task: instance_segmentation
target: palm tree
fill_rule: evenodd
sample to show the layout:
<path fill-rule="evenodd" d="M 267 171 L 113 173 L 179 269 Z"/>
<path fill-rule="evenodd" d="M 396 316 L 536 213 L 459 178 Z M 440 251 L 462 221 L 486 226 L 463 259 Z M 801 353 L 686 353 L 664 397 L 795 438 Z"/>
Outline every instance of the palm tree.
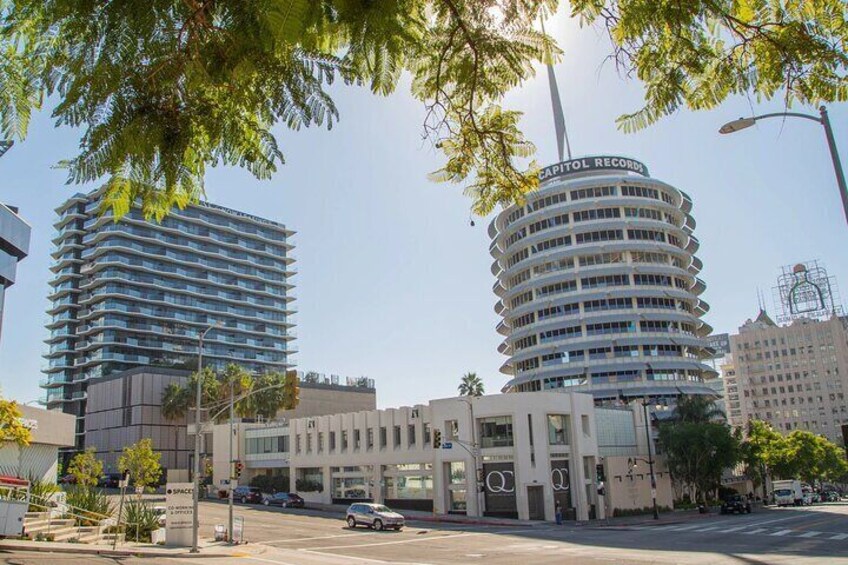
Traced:
<path fill-rule="evenodd" d="M 468 372 L 462 377 L 461 382 L 458 388 L 459 394 L 462 396 L 473 396 L 477 397 L 484 394 L 484 384 L 480 378 L 473 372 Z"/>
<path fill-rule="evenodd" d="M 726 419 L 725 413 L 717 407 L 713 399 L 702 395 L 684 395 L 678 398 L 674 413 L 675 420 L 679 422 L 692 423 L 708 423 L 720 419 Z"/>
<path fill-rule="evenodd" d="M 191 403 L 191 394 L 187 387 L 179 385 L 175 382 L 168 384 L 163 393 L 161 409 L 162 415 L 166 420 L 173 421 L 184 417 L 187 413 Z"/>

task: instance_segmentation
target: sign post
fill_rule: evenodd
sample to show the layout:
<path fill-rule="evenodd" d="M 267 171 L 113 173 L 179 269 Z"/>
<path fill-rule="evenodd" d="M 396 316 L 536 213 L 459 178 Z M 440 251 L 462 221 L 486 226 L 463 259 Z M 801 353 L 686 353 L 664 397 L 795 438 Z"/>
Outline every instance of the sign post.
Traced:
<path fill-rule="evenodd" d="M 167 483 L 166 488 L 166 545 L 190 546 L 192 542 L 192 535 L 194 519 L 193 503 L 194 483 Z"/>

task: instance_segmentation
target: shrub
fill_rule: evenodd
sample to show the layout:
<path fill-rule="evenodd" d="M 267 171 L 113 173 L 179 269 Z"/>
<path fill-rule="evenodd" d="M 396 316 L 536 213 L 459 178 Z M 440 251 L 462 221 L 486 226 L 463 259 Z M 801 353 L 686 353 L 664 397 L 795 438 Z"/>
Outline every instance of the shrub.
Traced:
<path fill-rule="evenodd" d="M 299 492 L 323 492 L 323 484 L 317 481 L 302 479 L 297 479 L 295 485 L 296 483 L 296 490 Z"/>
<path fill-rule="evenodd" d="M 644 508 L 627 509 L 615 508 L 613 512 L 613 517 L 637 516 L 642 515 L 653 514 L 653 507 L 642 507 Z M 668 512 L 672 510 L 668 507 L 664 506 L 658 506 L 658 512 Z"/>
<path fill-rule="evenodd" d="M 284 475 L 269 476 L 263 475 L 259 475 L 250 480 L 249 486 L 253 487 L 257 487 L 263 492 L 271 493 L 280 492 L 289 492 L 290 488 L 290 481 L 288 476 Z"/>
<path fill-rule="evenodd" d="M 77 525 L 86 526 L 98 525 L 103 519 L 113 516 L 114 512 L 113 505 L 108 497 L 102 491 L 89 487 L 75 486 L 68 489 L 66 500 L 72 514 L 70 517 L 76 519 Z"/>
<path fill-rule="evenodd" d="M 28 508 L 28 512 L 42 512 L 47 510 L 50 505 L 52 495 L 61 490 L 56 484 L 47 482 L 30 476 L 30 504 Z"/>
<path fill-rule="evenodd" d="M 127 537 L 135 539 L 136 542 L 151 542 L 151 532 L 159 528 L 158 517 L 151 506 L 140 500 L 132 500 L 125 503 L 124 510 L 123 521 L 126 526 Z"/>

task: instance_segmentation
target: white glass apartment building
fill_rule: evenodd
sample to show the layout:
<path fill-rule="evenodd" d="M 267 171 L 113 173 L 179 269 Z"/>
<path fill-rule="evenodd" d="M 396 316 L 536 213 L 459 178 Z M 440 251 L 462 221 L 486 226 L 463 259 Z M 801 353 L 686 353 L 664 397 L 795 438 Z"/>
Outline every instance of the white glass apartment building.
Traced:
<path fill-rule="evenodd" d="M 176 209 L 159 223 L 145 220 L 136 208 L 116 222 L 110 211 L 99 216 L 100 192 L 77 194 L 57 209 L 54 263 L 47 326 L 49 331 L 44 404 L 77 415 L 78 448 L 83 447 L 87 383 L 94 379 L 135 367 L 148 365 L 192 369 L 197 363 L 199 333 L 214 325 L 204 339 L 203 366 L 221 367 L 232 361 L 256 373 L 290 368 L 292 315 L 292 231 L 279 223 L 208 203 Z"/>
<path fill-rule="evenodd" d="M 527 196 L 525 205 L 512 205 L 501 212 L 489 225 L 497 301 L 495 309 L 503 318 L 496 329 L 506 338 L 498 350 L 509 357 L 500 370 L 511 376 L 503 391 L 535 391 L 553 389 L 590 391 L 599 404 L 626 402 L 635 398 L 673 398 L 682 394 L 715 394 L 702 380 L 715 372 L 700 361 L 708 355 L 706 338 L 712 329 L 700 319 L 710 307 L 699 297 L 707 285 L 697 276 L 703 263 L 694 255 L 700 244 L 693 234 L 692 200 L 685 192 L 649 176 L 646 165 L 628 158 L 601 156 L 569 160 L 543 169 L 540 190 Z"/>

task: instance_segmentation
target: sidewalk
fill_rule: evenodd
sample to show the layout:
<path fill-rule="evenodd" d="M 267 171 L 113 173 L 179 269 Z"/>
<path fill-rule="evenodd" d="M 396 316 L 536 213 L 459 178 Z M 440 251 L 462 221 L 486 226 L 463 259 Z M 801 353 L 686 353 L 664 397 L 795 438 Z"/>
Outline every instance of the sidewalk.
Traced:
<path fill-rule="evenodd" d="M 38 542 L 30 540 L 0 539 L 0 550 L 98 555 L 120 557 L 132 557 L 210 558 L 231 557 L 236 553 L 238 546 L 229 547 L 226 543 L 201 540 L 199 544 L 200 553 L 191 553 L 190 548 L 182 547 L 177 548 L 148 544 L 137 544 L 129 542 L 119 545 L 113 550 L 111 544 L 92 544 L 57 542 Z"/>

